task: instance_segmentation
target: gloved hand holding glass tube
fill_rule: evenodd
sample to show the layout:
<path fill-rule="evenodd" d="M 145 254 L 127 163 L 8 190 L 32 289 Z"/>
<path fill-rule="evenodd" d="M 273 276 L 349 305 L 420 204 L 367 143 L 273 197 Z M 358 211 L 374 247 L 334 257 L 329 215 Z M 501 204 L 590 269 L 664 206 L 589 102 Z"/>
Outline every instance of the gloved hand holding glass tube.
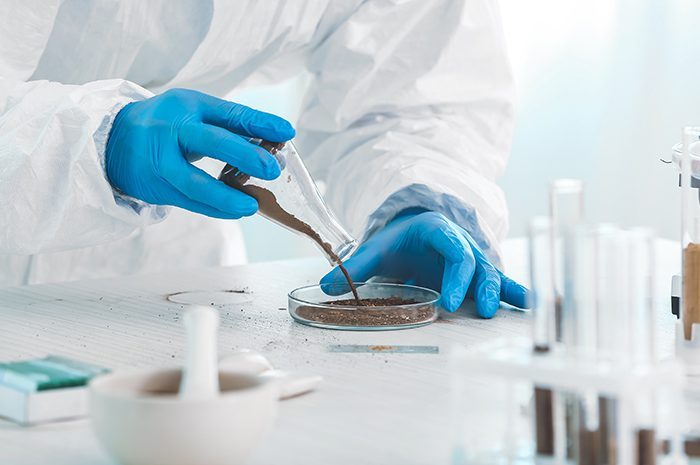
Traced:
<path fill-rule="evenodd" d="M 484 318 L 494 317 L 501 301 L 523 308 L 527 306 L 528 290 L 506 276 L 492 265 L 467 231 L 435 212 L 418 212 L 409 210 L 400 215 L 364 242 L 353 256 L 344 263 L 353 281 L 362 282 L 376 275 L 391 278 L 442 291 L 442 306 L 450 312 L 456 311 L 467 296 L 475 300 L 478 315 Z M 337 267 L 321 280 L 321 284 L 343 283 L 343 277 Z"/>
<path fill-rule="evenodd" d="M 107 144 L 106 171 L 111 184 L 123 193 L 151 204 L 172 205 L 212 217 L 234 219 L 254 214 L 259 209 L 255 199 L 222 183 L 190 163 L 204 156 L 219 159 L 254 177 L 270 181 L 280 176 L 280 168 L 274 157 L 263 148 L 248 141 L 247 137 L 262 138 L 272 142 L 284 142 L 294 137 L 295 131 L 287 121 L 279 117 L 194 91 L 179 89 L 127 105 L 116 116 Z M 405 282 L 441 290 L 444 308 L 455 312 L 467 296 L 474 298 L 479 316 L 489 319 L 495 315 L 501 301 L 520 307 L 526 307 L 527 289 L 508 278 L 492 265 L 468 232 L 438 213 L 412 209 L 404 212 L 368 239 L 345 264 L 353 281 L 364 281 L 376 275 L 400 279 Z M 345 279 L 337 268 L 322 279 L 322 284 L 342 283 Z"/>
<path fill-rule="evenodd" d="M 275 142 L 284 142 L 294 137 L 295 132 L 290 123 L 279 117 L 191 90 L 176 89 L 142 101 L 130 103 L 119 112 L 114 121 L 107 145 L 106 156 L 106 169 L 110 184 L 125 194 L 151 204 L 176 206 L 215 218 L 235 219 L 254 214 L 257 210 L 257 202 L 251 197 L 227 186 L 190 163 L 205 156 L 212 157 L 238 167 L 251 176 L 271 180 L 279 176 L 280 169 L 274 157 L 264 149 L 247 141 L 244 137 L 259 137 Z"/>

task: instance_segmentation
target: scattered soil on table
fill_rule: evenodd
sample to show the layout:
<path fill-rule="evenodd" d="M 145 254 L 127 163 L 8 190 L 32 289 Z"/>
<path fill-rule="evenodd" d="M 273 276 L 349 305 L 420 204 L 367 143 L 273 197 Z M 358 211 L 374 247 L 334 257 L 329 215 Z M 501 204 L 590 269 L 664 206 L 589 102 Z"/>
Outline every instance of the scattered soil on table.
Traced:
<path fill-rule="evenodd" d="M 416 307 L 409 309 L 397 308 L 397 306 L 417 303 L 417 301 L 393 297 L 387 298 L 361 299 L 362 305 L 358 307 L 354 299 L 339 300 L 326 302 L 324 304 L 343 306 L 354 308 L 319 308 L 303 306 L 298 308 L 296 312 L 298 317 L 314 322 L 338 326 L 359 326 L 370 327 L 403 325 L 428 321 L 434 317 L 435 311 L 433 307 L 429 305 Z"/>

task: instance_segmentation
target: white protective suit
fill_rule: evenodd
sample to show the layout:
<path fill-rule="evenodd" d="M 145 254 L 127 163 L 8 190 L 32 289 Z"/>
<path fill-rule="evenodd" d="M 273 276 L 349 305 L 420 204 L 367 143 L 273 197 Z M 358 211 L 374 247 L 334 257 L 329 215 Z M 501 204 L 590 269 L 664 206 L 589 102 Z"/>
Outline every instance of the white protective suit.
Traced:
<path fill-rule="evenodd" d="M 511 141 L 512 119 L 512 84 L 497 7 L 493 0 L 300 1 L 158 0 L 7 0 L 0 2 L 0 286 L 239 263 L 246 259 L 237 222 L 216 220 L 180 210 L 129 202 L 113 192 L 103 170 L 105 143 L 115 114 L 130 101 L 144 99 L 172 87 L 190 88 L 222 97 L 237 87 L 282 81 L 306 69 L 314 76 L 297 126 L 297 144 L 315 178 L 325 181 L 327 201 L 341 221 L 358 239 L 380 227 L 405 207 L 418 206 L 441 212 L 469 231 L 494 260 L 507 227 L 505 199 L 494 181 L 504 168 Z"/>

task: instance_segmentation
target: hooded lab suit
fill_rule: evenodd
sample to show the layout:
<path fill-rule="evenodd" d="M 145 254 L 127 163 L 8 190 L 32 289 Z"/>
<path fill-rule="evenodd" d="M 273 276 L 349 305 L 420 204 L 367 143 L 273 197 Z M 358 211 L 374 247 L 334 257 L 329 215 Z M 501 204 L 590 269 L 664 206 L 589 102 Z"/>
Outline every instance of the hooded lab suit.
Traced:
<path fill-rule="evenodd" d="M 366 237 L 406 207 L 418 206 L 443 213 L 470 233 L 492 259 L 497 260 L 498 244 L 507 231 L 505 197 L 493 180 L 504 170 L 512 132 L 512 84 L 497 7 L 491 0 L 300 1 L 142 0 L 7 0 L 0 3 L 0 286 L 233 264 L 245 261 L 245 251 L 236 222 L 212 219 L 175 208 L 150 205 L 115 192 L 106 179 L 104 168 L 105 146 L 114 117 L 124 105 L 174 87 L 190 88 L 222 97 L 239 87 L 279 82 L 306 70 L 313 78 L 296 126 L 298 147 L 315 179 L 325 182 L 327 202 L 343 224 L 358 238 Z"/>

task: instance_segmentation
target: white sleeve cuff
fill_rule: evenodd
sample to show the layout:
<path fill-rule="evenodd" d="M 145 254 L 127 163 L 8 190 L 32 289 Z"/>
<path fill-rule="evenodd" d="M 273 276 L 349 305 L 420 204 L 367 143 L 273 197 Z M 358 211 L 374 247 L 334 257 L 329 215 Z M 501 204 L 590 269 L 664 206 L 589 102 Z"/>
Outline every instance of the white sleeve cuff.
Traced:
<path fill-rule="evenodd" d="M 129 97 L 123 97 L 114 103 L 102 120 L 93 135 L 94 140 L 101 167 L 104 174 L 105 180 L 109 183 L 107 176 L 106 165 L 106 149 L 107 143 L 112 126 L 117 115 L 125 106 L 140 99 Z M 128 195 L 122 192 L 118 189 L 112 186 L 115 202 L 121 206 L 130 208 L 140 215 L 147 212 L 151 222 L 158 222 L 163 220 L 167 215 L 170 209 L 168 206 L 152 205 L 141 200 Z"/>

